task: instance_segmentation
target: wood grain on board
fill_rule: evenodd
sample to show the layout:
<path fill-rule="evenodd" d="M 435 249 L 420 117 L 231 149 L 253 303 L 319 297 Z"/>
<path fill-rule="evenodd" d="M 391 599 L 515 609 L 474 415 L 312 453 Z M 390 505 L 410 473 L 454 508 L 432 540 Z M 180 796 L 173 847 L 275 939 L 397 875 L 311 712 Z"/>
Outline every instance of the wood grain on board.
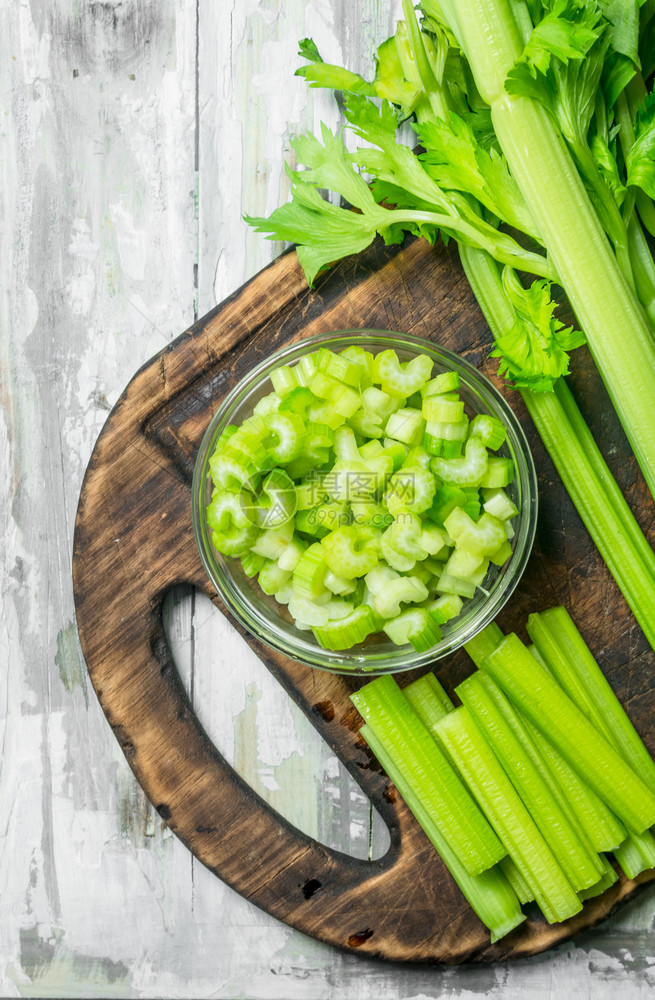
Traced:
<path fill-rule="evenodd" d="M 452 252 L 409 239 L 402 248 L 376 245 L 323 276 L 312 293 L 306 288 L 294 252 L 280 258 L 154 358 L 130 381 L 99 438 L 85 477 L 75 530 L 74 579 L 78 626 L 87 665 L 103 709 L 136 776 L 162 818 L 204 864 L 245 897 L 292 926 L 333 945 L 394 960 L 455 963 L 470 959 L 488 960 L 535 953 L 598 921 L 635 893 L 638 884 L 623 880 L 570 921 L 551 927 L 535 917 L 494 946 L 357 733 L 361 721 L 347 698 L 355 681 L 300 666 L 245 637 L 355 777 L 389 826 L 392 844 L 382 859 L 361 861 L 324 846 L 296 830 L 254 794 L 212 745 L 196 718 L 167 647 L 162 625 L 162 602 L 174 584 L 190 583 L 215 599 L 197 554 L 191 526 L 190 479 L 201 438 L 220 400 L 254 365 L 283 345 L 322 332 L 352 328 L 393 329 L 434 340 L 491 373 L 488 332 Z M 629 701 L 632 718 L 651 751 L 655 746 L 653 699 L 642 679 L 652 667 L 652 656 L 578 520 L 535 435 L 517 406 L 535 453 L 542 498 L 537 544 L 524 578 L 499 623 L 521 631 L 529 611 L 564 602 L 601 658 L 619 697 Z M 584 409 L 603 416 L 606 448 L 631 458 L 618 427 L 606 420 L 607 400 L 587 358 L 580 356 L 574 377 Z M 436 668 L 450 689 L 469 668 L 459 654 Z M 635 479 L 633 500 L 639 508 L 640 486 Z"/>

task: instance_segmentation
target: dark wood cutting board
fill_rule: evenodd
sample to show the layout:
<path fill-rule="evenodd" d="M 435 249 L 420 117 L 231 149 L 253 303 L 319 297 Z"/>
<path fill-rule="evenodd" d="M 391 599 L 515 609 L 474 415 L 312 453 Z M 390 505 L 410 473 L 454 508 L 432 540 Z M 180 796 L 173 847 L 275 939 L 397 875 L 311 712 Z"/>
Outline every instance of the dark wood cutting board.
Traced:
<path fill-rule="evenodd" d="M 361 785 L 389 826 L 392 843 L 385 857 L 368 863 L 326 848 L 295 829 L 253 793 L 216 750 L 197 721 L 166 645 L 161 608 L 169 588 L 184 581 L 196 586 L 220 605 L 201 565 L 192 534 L 189 485 L 200 440 L 221 398 L 250 368 L 282 345 L 320 332 L 361 327 L 396 330 L 435 340 L 493 375 L 489 332 L 459 266 L 456 252 L 410 239 L 400 248 L 377 245 L 332 269 L 309 292 L 293 251 L 282 256 L 143 367 L 126 388 L 101 433 L 86 472 L 76 521 L 73 568 L 78 627 L 89 673 L 108 720 L 136 776 L 157 811 L 201 862 L 246 898 L 297 929 L 336 946 L 393 960 L 453 963 L 528 955 L 542 950 L 606 916 L 654 876 L 621 882 L 566 923 L 551 927 L 535 916 L 495 946 L 357 732 L 362 721 L 347 698 L 357 681 L 303 667 L 245 637 Z M 583 527 L 516 395 L 507 392 L 532 443 L 539 476 L 541 504 L 537 539 L 527 572 L 499 624 L 521 632 L 528 613 L 562 602 L 570 609 L 651 751 L 655 750 L 653 656 Z M 581 406 L 644 528 L 651 528 L 652 505 L 589 358 L 579 350 L 571 383 Z M 438 663 L 437 673 L 450 690 L 472 669 L 463 653 Z"/>

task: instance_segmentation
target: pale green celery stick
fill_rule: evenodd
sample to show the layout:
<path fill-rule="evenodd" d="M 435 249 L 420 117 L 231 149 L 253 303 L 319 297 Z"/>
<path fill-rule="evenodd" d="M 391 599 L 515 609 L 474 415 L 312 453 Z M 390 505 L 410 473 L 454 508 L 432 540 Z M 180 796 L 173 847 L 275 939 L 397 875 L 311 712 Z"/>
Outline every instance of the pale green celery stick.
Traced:
<path fill-rule="evenodd" d="M 598 858 L 598 851 L 609 845 L 616 846 L 626 832 L 603 803 L 580 780 L 537 730 L 530 730 L 531 724 L 513 708 L 501 690 L 486 671 L 482 671 L 488 693 L 494 700 L 498 710 L 525 752 L 527 758 L 546 784 L 589 854 Z M 545 755 L 537 746 L 538 741 L 545 743 L 549 753 L 558 761 L 558 768 L 552 769 Z M 602 861 L 598 859 L 597 864 L 599 872 L 603 867 Z M 531 656 L 539 653 L 530 647 Z"/>
<path fill-rule="evenodd" d="M 642 834 L 632 834 L 613 852 L 622 869 L 628 878 L 634 878 L 643 871 L 655 867 L 655 838 L 650 830 Z"/>
<path fill-rule="evenodd" d="M 648 244 L 634 211 L 630 217 L 627 226 L 631 264 L 638 296 L 652 326 L 655 326 L 655 264 Z M 644 192 L 640 192 L 646 197 Z"/>
<path fill-rule="evenodd" d="M 498 683 L 513 704 L 521 709 L 556 747 L 583 780 L 605 801 L 632 832 L 641 833 L 655 823 L 655 796 L 640 778 L 618 754 L 560 688 L 556 681 L 539 665 L 516 635 L 512 633 L 485 660 L 484 667 Z"/>
<path fill-rule="evenodd" d="M 564 411 L 573 431 L 580 442 L 594 473 L 600 482 L 623 526 L 630 544 L 644 563 L 655 583 L 655 554 L 634 516 L 606 463 L 577 405 L 565 379 L 559 378 L 555 384 L 555 392 L 559 402 Z"/>
<path fill-rule="evenodd" d="M 513 174 L 535 220 L 565 292 L 588 339 L 589 346 L 652 493 L 655 494 L 655 422 L 652 405 L 655 394 L 655 342 L 643 309 L 623 276 L 570 155 L 548 112 L 533 99 L 508 95 L 503 86 L 508 73 L 521 54 L 524 45 L 509 0 L 460 0 L 453 6 L 459 35 L 480 94 L 490 105 L 495 133 Z"/>
<path fill-rule="evenodd" d="M 605 859 L 606 868 L 603 874 L 596 884 L 578 893 L 579 897 L 583 901 L 600 895 L 618 881 L 618 875 L 609 862 Z"/>
<path fill-rule="evenodd" d="M 514 890 L 521 904 L 528 903 L 534 901 L 534 895 L 512 859 L 508 855 L 497 864 L 506 877 L 510 885 Z"/>
<path fill-rule="evenodd" d="M 642 778 L 651 790 L 655 790 L 655 764 L 565 608 L 557 607 L 529 617 L 527 630 L 558 683 L 603 735 Z M 642 871 L 655 866 L 655 838 L 650 830 L 640 834 L 631 834 L 613 853 L 627 876 L 632 879 Z"/>
<path fill-rule="evenodd" d="M 595 850 L 599 852 L 613 850 L 626 839 L 626 830 L 624 826 L 600 798 L 580 778 L 576 772 L 542 733 L 524 714 L 519 712 L 519 718 L 552 776 L 555 787 L 561 789 L 565 800 Z"/>
<path fill-rule="evenodd" d="M 485 658 L 502 640 L 505 637 L 500 628 L 495 622 L 492 622 L 480 632 L 472 639 L 467 642 L 464 647 L 466 651 L 477 667 L 480 668 Z"/>
<path fill-rule="evenodd" d="M 570 496 L 617 584 L 620 588 L 650 644 L 655 650 L 655 557 L 609 470 L 563 379 L 557 379 L 555 393 L 521 390 L 522 397 Z M 466 274 L 494 336 L 498 338 L 512 326 L 515 316 L 503 289 L 498 267 L 491 256 L 460 245 L 460 255 Z"/>
<path fill-rule="evenodd" d="M 439 733 L 453 760 L 497 832 L 510 856 L 533 893 L 536 901 L 549 922 L 558 922 L 571 916 L 580 910 L 581 904 L 549 848 L 490 748 L 481 734 L 465 706 L 446 714 L 438 724 Z"/>
<path fill-rule="evenodd" d="M 369 726 L 365 724 L 360 732 L 440 856 L 471 907 L 491 933 L 491 943 L 500 939 L 525 920 L 516 893 L 500 868 L 495 866 L 474 876 L 469 875 L 430 816 L 401 769 L 386 751 L 384 746 Z"/>
<path fill-rule="evenodd" d="M 406 780 L 470 875 L 477 874 L 494 864 L 504 855 L 505 850 L 459 777 L 409 703 L 393 678 L 387 675 L 376 679 L 351 695 L 351 700 L 395 764 L 402 770 Z"/>
<path fill-rule="evenodd" d="M 655 793 L 655 764 L 650 755 L 566 609 L 560 606 L 528 617 L 527 631 L 548 665 L 550 671 L 562 688 L 649 787 Z"/>
<path fill-rule="evenodd" d="M 457 694 L 468 709 L 482 734 L 492 750 L 574 890 L 578 891 L 588 888 L 599 880 L 601 869 L 596 854 L 589 851 L 579 836 L 545 780 L 505 718 L 512 707 L 507 704 L 503 713 L 497 705 L 499 691 L 489 692 L 489 686 L 494 684 L 490 677 L 482 671 L 477 671 L 457 687 Z"/>
<path fill-rule="evenodd" d="M 434 674 L 429 673 L 403 688 L 403 693 L 416 713 L 431 733 L 434 725 L 446 714 L 454 708 L 453 703 Z"/>

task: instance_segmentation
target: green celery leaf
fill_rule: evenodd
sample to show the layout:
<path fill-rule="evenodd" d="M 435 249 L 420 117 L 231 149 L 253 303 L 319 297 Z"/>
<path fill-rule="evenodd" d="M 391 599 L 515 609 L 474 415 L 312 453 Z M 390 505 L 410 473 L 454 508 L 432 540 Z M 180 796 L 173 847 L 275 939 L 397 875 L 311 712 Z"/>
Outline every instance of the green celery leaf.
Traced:
<path fill-rule="evenodd" d="M 610 147 L 599 134 L 592 137 L 591 150 L 594 161 L 601 176 L 605 181 L 611 192 L 618 207 L 622 206 L 626 193 L 626 188 L 622 181 L 615 156 Z"/>
<path fill-rule="evenodd" d="M 511 79 L 512 93 L 522 93 L 521 87 L 526 85 L 530 77 L 536 79 L 538 74 L 546 74 L 554 57 L 564 63 L 583 59 L 598 37 L 604 26 L 598 27 L 600 15 L 594 4 L 588 3 L 581 6 L 573 0 L 555 0 L 551 8 L 533 30 L 522 54 L 508 76 L 508 83 Z"/>
<path fill-rule="evenodd" d="M 300 49 L 299 54 L 310 61 L 310 65 L 301 67 L 296 70 L 296 75 L 304 77 L 311 87 L 330 89 L 350 94 L 378 97 L 389 101 L 400 108 L 400 119 L 407 117 L 411 114 L 418 95 L 417 87 L 411 84 L 405 79 L 393 36 L 379 46 L 377 53 L 375 78 L 371 81 L 366 81 L 361 75 L 338 66 L 324 62 L 312 40 L 306 39 L 299 43 Z"/>
<path fill-rule="evenodd" d="M 635 122 L 635 141 L 628 154 L 626 163 L 627 169 L 627 184 L 637 186 L 643 189 L 651 198 L 655 198 L 655 91 L 650 93 L 638 107 Z"/>
<path fill-rule="evenodd" d="M 639 5 L 637 0 L 597 0 L 598 6 L 608 23 L 612 49 L 617 52 L 627 57 L 639 67 Z"/>
<path fill-rule="evenodd" d="M 299 50 L 298 55 L 306 59 L 310 62 L 317 63 L 323 62 L 323 60 L 319 53 L 316 45 L 312 38 L 306 38 L 299 41 Z"/>
<path fill-rule="evenodd" d="M 367 184 L 350 162 L 341 135 L 332 133 L 325 124 L 321 122 L 321 132 L 322 142 L 310 133 L 299 136 L 292 140 L 291 145 L 295 152 L 299 163 L 306 167 L 302 175 L 303 180 L 318 187 L 332 190 L 340 194 L 348 203 L 364 212 L 376 204 Z"/>
<path fill-rule="evenodd" d="M 379 108 L 373 101 L 353 96 L 346 101 L 345 113 L 350 129 L 358 137 L 371 144 L 370 148 L 361 146 L 353 156 L 358 165 L 376 179 L 403 189 L 411 196 L 411 207 L 415 207 L 417 200 L 428 205 L 433 209 L 450 210 L 450 202 L 438 186 L 427 173 L 410 148 L 397 140 L 396 135 L 397 123 L 389 105 L 384 101 Z"/>
<path fill-rule="evenodd" d="M 620 53 L 609 51 L 603 73 L 603 92 L 608 112 L 613 108 L 622 92 L 636 74 L 636 68 L 632 59 Z"/>
<path fill-rule="evenodd" d="M 425 150 L 419 157 L 430 175 L 442 189 L 460 191 L 474 196 L 491 212 L 501 220 L 533 237 L 538 238 L 537 230 L 534 221 L 503 156 L 493 147 L 485 149 L 480 145 L 470 124 L 455 114 L 451 114 L 449 123 L 438 120 L 415 126 L 421 144 Z"/>
<path fill-rule="evenodd" d="M 500 358 L 499 374 L 512 381 L 516 388 L 528 388 L 536 392 L 551 391 L 557 378 L 568 373 L 569 359 L 567 352 L 583 344 L 585 339 L 582 333 L 564 325 L 553 316 L 556 304 L 550 297 L 551 283 L 544 280 L 535 280 L 529 289 L 524 288 L 513 269 L 506 267 L 503 272 L 503 286 L 515 314 L 515 319 L 511 329 L 496 339 L 492 356 Z"/>
<path fill-rule="evenodd" d="M 266 233 L 268 239 L 297 243 L 298 256 L 305 273 L 308 283 L 312 287 L 317 274 L 326 266 L 340 259 L 365 249 L 375 239 L 377 220 L 368 214 L 359 214 L 333 205 L 325 200 L 312 185 L 305 182 L 300 174 L 293 172 L 293 201 L 276 209 L 268 219 L 245 216 L 245 221 L 259 232 Z"/>

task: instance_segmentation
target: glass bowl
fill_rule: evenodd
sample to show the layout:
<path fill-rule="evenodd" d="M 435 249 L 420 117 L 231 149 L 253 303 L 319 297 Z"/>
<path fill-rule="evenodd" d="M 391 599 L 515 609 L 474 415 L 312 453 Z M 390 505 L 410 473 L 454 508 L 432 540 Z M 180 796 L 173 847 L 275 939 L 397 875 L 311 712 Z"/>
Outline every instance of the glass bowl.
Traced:
<path fill-rule="evenodd" d="M 255 367 L 222 401 L 204 436 L 196 462 L 192 487 L 193 528 L 202 561 L 219 596 L 237 619 L 257 639 L 303 664 L 344 674 L 367 675 L 397 672 L 422 667 L 461 647 L 496 617 L 512 594 L 527 564 L 535 535 L 537 515 L 537 481 L 531 453 L 524 434 L 511 408 L 491 383 L 465 360 L 429 341 L 389 331 L 360 329 L 324 334 L 290 344 Z M 512 555 L 502 568 L 491 565 L 483 589 L 465 603 L 461 615 L 443 627 L 443 639 L 428 651 L 418 653 L 409 645 L 398 647 L 381 632 L 348 651 L 328 651 L 319 646 L 311 632 L 298 630 L 285 607 L 263 593 L 254 579 L 246 578 L 238 559 L 225 557 L 214 548 L 204 512 L 213 492 L 208 464 L 220 435 L 228 424 L 239 424 L 249 416 L 259 399 L 271 391 L 270 372 L 282 364 L 293 364 L 303 355 L 322 346 L 337 352 L 356 344 L 374 353 L 393 348 L 403 362 L 422 352 L 434 360 L 433 376 L 445 370 L 456 370 L 461 380 L 459 392 L 469 414 L 484 413 L 499 417 L 507 428 L 507 439 L 497 454 L 513 458 L 516 478 L 507 491 L 520 512 L 514 522 L 516 532 L 512 542 Z"/>

